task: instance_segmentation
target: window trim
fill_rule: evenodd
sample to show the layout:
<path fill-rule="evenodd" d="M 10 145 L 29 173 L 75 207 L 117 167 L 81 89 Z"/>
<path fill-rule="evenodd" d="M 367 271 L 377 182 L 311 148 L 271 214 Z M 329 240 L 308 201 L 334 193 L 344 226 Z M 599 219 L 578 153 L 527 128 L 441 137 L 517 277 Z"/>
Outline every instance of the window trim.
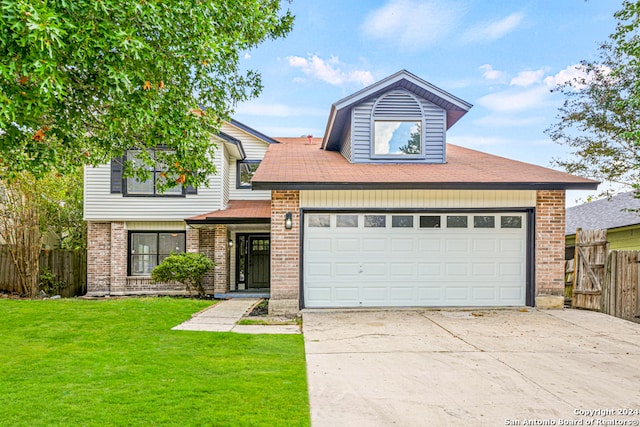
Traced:
<path fill-rule="evenodd" d="M 158 248 L 158 253 L 155 254 L 156 258 L 156 266 L 160 263 L 158 262 L 160 255 L 168 255 L 166 254 L 159 254 L 159 234 L 182 234 L 183 239 L 184 243 L 185 251 L 186 253 L 186 230 L 128 230 L 127 249 L 127 276 L 136 277 L 150 277 L 150 275 L 138 274 L 133 275 L 131 271 L 132 263 L 132 242 L 134 234 L 156 234 L 156 244 Z"/>
<path fill-rule="evenodd" d="M 157 160 L 156 165 L 151 172 L 153 183 L 153 193 L 129 193 L 128 180 L 133 178 L 122 177 L 122 195 L 125 197 L 151 197 L 174 198 L 184 198 L 187 193 L 185 185 L 181 185 L 181 193 L 160 193 L 157 191 L 156 180 L 156 174 L 163 172 L 162 170 L 157 168 Z M 130 159 L 129 153 L 133 151 L 143 151 L 140 149 L 130 149 L 125 151 L 123 166 L 124 168 L 124 163 Z M 161 147 L 156 149 L 148 149 L 154 152 L 164 150 Z"/>
<path fill-rule="evenodd" d="M 248 160 L 244 159 L 246 160 L 237 160 L 236 163 L 236 189 L 252 189 L 252 185 L 242 185 L 240 180 L 241 174 L 240 170 L 241 168 L 241 164 L 260 164 L 262 160 Z"/>

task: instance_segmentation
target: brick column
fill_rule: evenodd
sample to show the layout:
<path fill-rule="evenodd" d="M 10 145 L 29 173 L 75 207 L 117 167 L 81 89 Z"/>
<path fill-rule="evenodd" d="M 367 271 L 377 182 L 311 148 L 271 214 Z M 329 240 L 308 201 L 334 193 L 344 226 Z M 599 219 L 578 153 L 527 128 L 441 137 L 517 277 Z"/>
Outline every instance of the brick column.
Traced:
<path fill-rule="evenodd" d="M 207 256 L 213 261 L 215 261 L 214 250 L 214 230 L 210 228 L 203 228 L 199 230 L 199 252 Z M 214 292 L 214 272 L 212 271 L 206 274 L 203 279 L 203 285 L 205 292 L 209 294 Z"/>
<path fill-rule="evenodd" d="M 564 262 L 565 240 L 565 190 L 538 190 L 536 204 L 536 235 L 535 266 L 536 307 L 545 308 L 562 308 L 564 304 Z"/>
<path fill-rule="evenodd" d="M 110 294 L 111 249 L 111 228 L 110 223 L 104 223 L 88 222 L 87 227 L 87 232 L 88 236 L 87 243 L 87 295 L 92 296 L 101 296 Z"/>
<path fill-rule="evenodd" d="M 227 229 L 226 225 L 218 225 L 220 224 L 214 226 L 214 261 L 216 265 L 214 268 L 214 293 L 225 293 L 229 292 L 229 280 L 228 255 L 229 249 L 228 244 Z"/>
<path fill-rule="evenodd" d="M 122 295 L 127 293 L 126 285 L 127 269 L 127 234 L 124 222 L 111 222 L 111 295 Z"/>
<path fill-rule="evenodd" d="M 271 194 L 271 273 L 270 292 L 269 313 L 275 315 L 290 315 L 299 312 L 299 296 L 300 288 L 299 279 L 300 257 L 300 241 L 299 190 L 273 190 Z M 285 214 L 291 212 L 294 226 L 289 231 L 285 227 Z"/>
<path fill-rule="evenodd" d="M 195 253 L 199 252 L 199 231 L 198 229 L 187 226 L 186 231 L 186 252 Z"/>

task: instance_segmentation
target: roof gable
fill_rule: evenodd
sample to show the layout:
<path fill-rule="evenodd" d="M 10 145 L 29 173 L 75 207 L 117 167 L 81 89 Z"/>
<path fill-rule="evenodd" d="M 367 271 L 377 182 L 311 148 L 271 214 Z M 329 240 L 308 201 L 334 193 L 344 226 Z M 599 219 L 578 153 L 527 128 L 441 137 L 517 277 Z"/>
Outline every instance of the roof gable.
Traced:
<path fill-rule="evenodd" d="M 472 105 L 421 79 L 405 70 L 402 70 L 361 90 L 338 101 L 332 105 L 323 140 L 322 148 L 336 149 L 344 128 L 350 121 L 352 108 L 371 99 L 393 90 L 402 89 L 430 102 L 446 111 L 447 130 L 457 122 L 472 106 Z"/>

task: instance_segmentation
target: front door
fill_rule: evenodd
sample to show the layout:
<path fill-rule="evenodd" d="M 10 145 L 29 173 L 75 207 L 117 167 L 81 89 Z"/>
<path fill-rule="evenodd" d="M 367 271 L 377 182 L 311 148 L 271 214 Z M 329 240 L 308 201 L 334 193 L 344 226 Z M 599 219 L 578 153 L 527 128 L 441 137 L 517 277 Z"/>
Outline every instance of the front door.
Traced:
<path fill-rule="evenodd" d="M 250 234 L 245 235 L 238 235 L 238 239 L 241 243 L 239 246 L 238 261 L 240 281 L 245 281 L 246 285 L 246 289 L 265 289 L 269 288 L 270 280 L 270 236 L 262 234 L 258 235 Z"/>

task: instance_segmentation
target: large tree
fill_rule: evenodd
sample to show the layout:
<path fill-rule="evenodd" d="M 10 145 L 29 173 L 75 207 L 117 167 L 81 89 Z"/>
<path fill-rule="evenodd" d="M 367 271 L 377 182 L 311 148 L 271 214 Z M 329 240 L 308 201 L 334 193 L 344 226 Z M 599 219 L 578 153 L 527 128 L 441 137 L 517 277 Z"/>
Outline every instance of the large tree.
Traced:
<path fill-rule="evenodd" d="M 640 185 L 640 37 L 637 32 L 640 27 L 640 1 L 623 1 L 623 8 L 614 15 L 618 20 L 616 30 L 605 43 L 601 45 L 597 59 L 593 61 L 583 61 L 579 68 L 583 74 L 558 88 L 567 97 L 559 111 L 558 122 L 546 130 L 548 134 L 555 142 L 572 147 L 573 157 L 565 160 L 556 160 L 556 164 L 570 172 L 612 183 L 631 185 L 638 190 Z"/>
<path fill-rule="evenodd" d="M 253 71 L 242 71 L 239 62 L 240 54 L 266 40 L 285 36 L 292 29 L 293 15 L 282 11 L 280 0 L 179 0 L 168 2 L 156 0 L 1 0 L 0 27 L 0 170 L 1 178 L 11 178 L 24 170 L 40 176 L 55 168 L 63 174 L 81 164 L 100 164 L 131 149 L 143 150 L 159 146 L 167 147 L 159 159 L 166 167 L 166 187 L 178 184 L 204 184 L 206 176 L 215 171 L 209 137 L 229 115 L 237 103 L 256 96 L 261 90 L 260 75 Z M 127 164 L 127 173 L 142 179 L 148 179 L 146 168 L 156 160 L 142 153 L 139 165 Z"/>

